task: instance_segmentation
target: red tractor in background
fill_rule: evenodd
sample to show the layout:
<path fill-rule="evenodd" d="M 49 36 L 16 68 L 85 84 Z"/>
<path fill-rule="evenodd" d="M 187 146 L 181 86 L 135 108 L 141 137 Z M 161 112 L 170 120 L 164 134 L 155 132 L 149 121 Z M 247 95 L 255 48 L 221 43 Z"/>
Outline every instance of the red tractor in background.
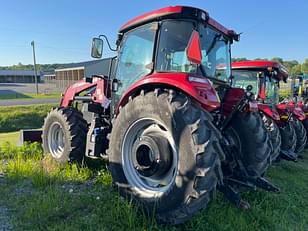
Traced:
<path fill-rule="evenodd" d="M 191 7 L 173 6 L 150 12 L 131 20 L 120 28 L 116 44 L 117 56 L 109 59 L 110 63 L 105 76 L 97 75 L 88 77 L 68 87 L 63 96 L 60 106 L 49 113 L 45 120 L 42 136 L 44 151 L 60 162 L 81 161 L 85 158 L 102 158 L 108 161 L 108 168 L 111 173 L 114 185 L 121 195 L 128 196 L 142 204 L 149 212 L 154 212 L 159 221 L 176 224 L 182 223 L 208 204 L 217 187 L 230 199 L 238 205 L 248 205 L 241 199 L 238 189 L 244 186 L 250 188 L 260 187 L 271 192 L 279 190 L 262 177 L 270 163 L 270 155 L 272 148 L 267 132 L 251 92 L 252 87 L 248 85 L 246 89 L 232 88 L 228 82 L 231 75 L 231 60 L 230 47 L 233 41 L 239 41 L 239 36 L 233 31 L 227 29 L 213 19 L 203 10 Z M 111 48 L 106 35 L 102 35 L 92 41 L 92 57 L 101 58 L 103 49 L 104 39 Z"/>
<path fill-rule="evenodd" d="M 295 88 L 295 78 L 292 78 L 291 91 L 291 95 L 293 95 L 293 99 L 288 101 L 290 102 L 289 103 L 297 106 L 301 108 L 305 114 L 306 117 L 302 122 L 305 128 L 307 136 L 307 141 L 308 139 L 308 93 L 307 80 L 304 81 L 303 76 L 297 76 L 298 80 L 298 84 Z M 306 142 L 306 148 L 308 144 Z"/>
<path fill-rule="evenodd" d="M 255 86 L 254 91 L 258 105 L 260 111 L 267 128 L 270 134 L 272 143 L 274 150 L 272 154 L 272 161 L 276 160 L 280 153 L 287 159 L 293 160 L 297 160 L 297 154 L 303 151 L 307 141 L 306 134 L 302 121 L 305 120 L 305 115 L 300 107 L 299 107 L 291 101 L 287 101 L 285 100 L 279 103 L 279 82 L 282 81 L 286 82 L 288 75 L 287 69 L 282 65 L 276 62 L 270 61 L 249 61 L 235 62 L 232 64 L 233 74 L 233 86 L 245 88 L 247 85 L 251 85 Z"/>

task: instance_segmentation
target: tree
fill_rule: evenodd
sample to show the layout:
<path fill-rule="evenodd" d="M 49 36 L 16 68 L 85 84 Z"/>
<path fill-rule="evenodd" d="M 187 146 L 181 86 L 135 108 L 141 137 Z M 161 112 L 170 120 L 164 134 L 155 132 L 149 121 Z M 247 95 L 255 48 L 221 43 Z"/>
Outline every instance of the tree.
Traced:
<path fill-rule="evenodd" d="M 283 64 L 290 72 L 291 70 L 294 66 L 295 66 L 299 64 L 298 61 L 294 60 L 290 60 L 292 61 L 284 61 Z"/>
<path fill-rule="evenodd" d="M 302 73 L 302 65 L 300 64 L 296 64 L 298 65 L 293 66 L 291 70 L 289 70 L 290 74 L 290 75 L 294 76 L 303 74 Z"/>
<path fill-rule="evenodd" d="M 275 61 L 280 63 L 283 64 L 283 62 L 284 62 L 282 58 L 278 57 L 274 57 L 270 60 L 273 61 Z"/>
<path fill-rule="evenodd" d="M 302 65 L 302 71 L 304 74 L 308 74 L 308 59 L 305 59 L 304 63 Z"/>
<path fill-rule="evenodd" d="M 232 62 L 238 62 L 243 61 L 247 61 L 248 59 L 244 57 L 240 58 L 232 58 Z"/>
<path fill-rule="evenodd" d="M 267 61 L 269 59 L 263 58 L 257 58 L 253 60 L 262 60 Z"/>

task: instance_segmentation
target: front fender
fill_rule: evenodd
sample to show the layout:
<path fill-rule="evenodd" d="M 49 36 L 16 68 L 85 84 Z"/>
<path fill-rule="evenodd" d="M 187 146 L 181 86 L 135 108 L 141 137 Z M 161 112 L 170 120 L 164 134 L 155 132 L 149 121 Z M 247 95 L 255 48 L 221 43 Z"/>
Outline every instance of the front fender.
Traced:
<path fill-rule="evenodd" d="M 91 82 L 87 82 L 83 80 L 78 81 L 70 86 L 66 89 L 61 100 L 60 106 L 65 107 L 72 106 L 70 105 L 74 102 L 75 96 L 77 96 L 82 92 L 90 89 L 91 88 L 95 87 L 95 91 L 94 92 L 91 96 L 93 102 L 98 103 L 104 107 L 108 107 L 110 100 L 106 97 L 109 97 L 108 90 L 107 93 L 105 91 L 107 82 L 105 78 L 97 77 L 93 76 Z"/>
<path fill-rule="evenodd" d="M 220 107 L 220 101 L 218 96 L 210 81 L 204 77 L 197 76 L 184 73 L 155 73 L 151 75 L 146 76 L 139 80 L 129 87 L 125 93 L 123 94 L 118 103 L 116 113 L 118 113 L 119 106 L 124 106 L 127 102 L 130 96 L 134 95 L 134 94 L 143 89 L 153 89 L 161 87 L 166 88 L 176 89 L 183 92 L 192 98 L 201 105 L 201 107 L 210 112 L 215 110 Z"/>
<path fill-rule="evenodd" d="M 83 81 L 85 80 L 80 80 L 75 83 L 66 88 L 66 89 L 62 97 L 60 104 L 60 106 L 65 107 L 71 106 L 72 102 L 74 101 L 74 97 L 79 94 L 79 93 L 92 87 L 96 85 L 96 83 L 91 83 Z"/>

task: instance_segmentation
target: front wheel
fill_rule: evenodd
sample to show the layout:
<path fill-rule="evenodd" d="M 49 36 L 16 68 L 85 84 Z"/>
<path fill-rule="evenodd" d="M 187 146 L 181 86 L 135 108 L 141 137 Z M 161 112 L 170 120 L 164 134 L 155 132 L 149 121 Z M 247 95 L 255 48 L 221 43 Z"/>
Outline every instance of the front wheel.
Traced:
<path fill-rule="evenodd" d="M 217 184 L 222 181 L 222 174 L 220 164 L 220 157 L 223 158 L 223 154 L 219 144 L 219 134 L 211 122 L 211 116 L 193 104 L 188 97 L 175 91 L 155 90 L 145 94 L 142 92 L 123 107 L 114 122 L 110 137 L 109 160 L 109 168 L 111 172 L 114 184 L 122 195 L 128 196 L 139 202 L 150 212 L 154 212 L 160 222 L 176 224 L 182 223 L 208 204 Z"/>
<path fill-rule="evenodd" d="M 85 152 L 87 128 L 87 124 L 82 115 L 79 111 L 74 108 L 70 107 L 62 108 L 57 108 L 50 111 L 45 119 L 43 129 L 42 137 L 44 153 L 49 154 L 57 161 L 61 163 L 68 162 L 80 162 L 83 160 Z"/>
<path fill-rule="evenodd" d="M 240 113 L 234 118 L 226 132 L 227 137 L 231 144 L 235 147 L 234 151 L 236 152 L 237 157 L 242 163 L 243 167 L 250 177 L 258 177 L 263 176 L 270 164 L 270 156 L 272 148 L 268 134 L 261 117 L 259 113 L 242 112 L 244 113 Z M 233 170 L 237 174 L 243 175 L 243 173 Z M 223 166 L 227 166 L 229 169 L 228 163 Z"/>

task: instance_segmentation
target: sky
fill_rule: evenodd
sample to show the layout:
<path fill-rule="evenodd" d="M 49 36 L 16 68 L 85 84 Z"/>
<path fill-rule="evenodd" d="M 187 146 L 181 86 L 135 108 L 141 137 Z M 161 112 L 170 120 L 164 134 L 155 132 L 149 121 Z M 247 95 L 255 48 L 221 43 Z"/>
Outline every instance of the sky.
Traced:
<path fill-rule="evenodd" d="M 0 67 L 19 63 L 28 64 L 33 62 L 31 40 L 35 41 L 37 63 L 65 63 L 91 60 L 90 52 L 91 38 L 101 34 L 107 35 L 113 45 L 114 44 L 118 30 L 125 22 L 134 17 L 152 10 L 171 5 L 183 5 L 194 6 L 204 9 L 215 19 L 228 28 L 233 29 L 237 32 L 242 33 L 240 42 L 233 44 L 232 51 L 232 57 L 245 57 L 249 59 L 280 57 L 286 60 L 296 60 L 303 62 L 308 56 L 308 0 L 283 1 L 277 0 L 260 0 L 256 1 L 242 0 L 185 0 L 156 0 L 148 1 L 134 0 L 126 1 L 114 0 L 110 1 L 96 0 L 51 0 L 47 1 L 29 0 L 25 1 L 15 0 L 2 0 L 0 8 Z M 104 50 L 106 58 L 111 55 L 106 46 Z"/>

